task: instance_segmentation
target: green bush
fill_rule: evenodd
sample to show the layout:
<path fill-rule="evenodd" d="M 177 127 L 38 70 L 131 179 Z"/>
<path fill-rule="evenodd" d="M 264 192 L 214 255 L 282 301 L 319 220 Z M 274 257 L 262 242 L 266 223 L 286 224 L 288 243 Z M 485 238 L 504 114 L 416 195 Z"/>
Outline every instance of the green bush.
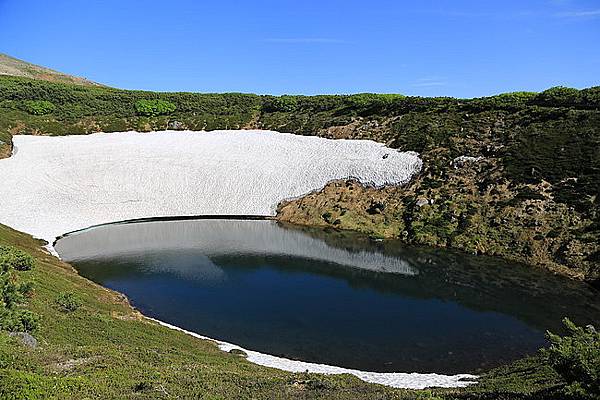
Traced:
<path fill-rule="evenodd" d="M 558 86 L 546 90 L 538 94 L 535 99 L 536 104 L 555 107 L 559 106 L 568 107 L 572 106 L 573 107 L 579 106 L 582 102 L 581 92 L 577 89 Z"/>
<path fill-rule="evenodd" d="M 60 293 L 56 299 L 56 303 L 60 306 L 63 311 L 68 312 L 74 312 L 82 305 L 82 301 L 74 294 L 69 292 Z"/>
<path fill-rule="evenodd" d="M 24 109 L 29 113 L 35 115 L 44 115 L 52 113 L 56 108 L 52 102 L 44 100 L 29 100 L 24 102 Z"/>
<path fill-rule="evenodd" d="M 385 94 L 363 93 L 359 93 L 361 94 L 356 94 L 345 97 L 345 102 L 349 107 L 354 108 L 362 109 L 363 108 L 381 107 L 389 105 L 397 101 L 406 99 L 406 96 L 398 94 Z"/>
<path fill-rule="evenodd" d="M 136 111 L 139 115 L 148 116 L 153 116 L 166 115 L 170 114 L 176 110 L 176 105 L 168 101 L 157 99 L 151 100 L 140 100 L 135 103 L 135 107 Z"/>
<path fill-rule="evenodd" d="M 30 282 L 20 283 L 15 272 L 29 270 L 34 267 L 34 259 L 28 254 L 15 248 L 8 246 L 0 246 L 0 329 L 11 331 L 34 332 L 38 326 L 38 319 L 36 315 L 30 311 L 20 308 L 25 303 L 26 297 L 33 291 L 33 284 Z"/>
<path fill-rule="evenodd" d="M 17 309 L 18 310 L 6 311 L 6 310 L 0 313 L 0 327 L 4 330 L 12 332 L 35 332 L 39 326 L 39 318 L 36 314 L 29 310 Z"/>
<path fill-rule="evenodd" d="M 30 289 L 24 286 L 28 286 L 28 284 L 16 284 L 13 274 L 5 273 L 0 278 L 0 301 L 3 301 L 0 305 L 2 309 L 10 310 L 15 308 L 15 306 L 22 304 L 25 300 L 25 293 Z"/>
<path fill-rule="evenodd" d="M 284 95 L 285 96 L 275 97 L 269 96 L 265 101 L 262 108 L 264 112 L 290 112 L 295 111 L 298 107 L 298 97 L 294 96 Z"/>
<path fill-rule="evenodd" d="M 7 246 L 0 246 L 0 264 L 4 269 L 5 271 L 12 268 L 19 271 L 24 271 L 31 270 L 34 266 L 35 262 L 32 256 L 20 250 L 13 247 Z"/>
<path fill-rule="evenodd" d="M 600 333 L 596 331 L 594 327 L 590 325 L 585 328 L 577 326 L 566 317 L 563 321 L 568 334 L 562 337 L 547 331 L 547 337 L 551 344 L 549 348 L 542 351 L 552 367 L 568 383 L 564 390 L 564 398 L 577 399 L 600 399 Z"/>

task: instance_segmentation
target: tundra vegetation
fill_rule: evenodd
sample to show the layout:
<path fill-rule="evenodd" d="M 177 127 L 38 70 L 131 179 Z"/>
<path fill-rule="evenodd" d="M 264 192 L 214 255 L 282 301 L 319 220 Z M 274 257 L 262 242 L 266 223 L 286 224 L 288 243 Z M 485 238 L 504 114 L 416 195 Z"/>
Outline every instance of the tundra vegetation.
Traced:
<path fill-rule="evenodd" d="M 97 86 L 79 86 L 0 75 L 0 157 L 10 157 L 13 134 L 53 135 L 82 134 L 105 131 L 184 129 L 197 130 L 259 128 L 335 138 L 373 139 L 400 150 L 420 152 L 425 166 L 419 177 L 405 187 L 369 188 L 350 182 L 333 182 L 322 191 L 279 206 L 279 219 L 304 224 L 359 230 L 378 238 L 395 237 L 410 243 L 454 248 L 522 261 L 598 285 L 600 281 L 600 87 L 585 89 L 553 88 L 540 93 L 511 93 L 476 99 L 428 98 L 370 94 L 318 96 L 260 96 L 240 93 L 206 94 L 129 91 Z M 399 390 L 364 383 L 353 377 L 287 373 L 250 364 L 245 359 L 219 351 L 213 344 L 151 323 L 135 312 L 123 297 L 81 278 L 69 267 L 42 250 L 38 241 L 0 225 L 2 304 L 0 343 L 0 398 L 157 398 L 201 396 L 208 398 L 370 398 L 426 399 L 440 398 L 489 399 L 598 398 L 598 334 L 591 328 L 579 328 L 567 323 L 567 336 L 548 335 L 552 346 L 537 355 L 485 373 L 476 385 L 463 389 L 419 391 Z M 18 336 L 10 336 L 7 331 L 32 332 L 41 344 L 35 348 L 25 347 Z"/>
<path fill-rule="evenodd" d="M 28 254 L 16 248 L 9 246 L 0 246 L 0 329 L 14 332 L 18 331 L 30 333 L 34 332 L 37 328 L 38 324 L 38 319 L 37 315 L 24 308 L 27 299 L 32 293 L 33 289 L 33 285 L 31 281 L 23 281 L 21 272 L 26 271 L 30 271 L 34 265 L 34 259 Z"/>

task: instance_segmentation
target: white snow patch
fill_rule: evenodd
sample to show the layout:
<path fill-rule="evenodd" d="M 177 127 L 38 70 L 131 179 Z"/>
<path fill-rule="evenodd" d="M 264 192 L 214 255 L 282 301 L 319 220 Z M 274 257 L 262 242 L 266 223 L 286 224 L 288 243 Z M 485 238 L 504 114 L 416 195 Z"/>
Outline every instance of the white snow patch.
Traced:
<path fill-rule="evenodd" d="M 398 388 L 413 389 L 423 389 L 431 387 L 465 387 L 473 383 L 477 376 L 468 374 L 446 375 L 431 373 L 383 373 L 362 371 L 327 365 L 292 360 L 248 350 L 233 344 L 209 338 L 164 322 L 151 318 L 147 318 L 173 330 L 180 331 L 197 338 L 214 341 L 222 351 L 228 352 L 235 348 L 247 353 L 247 360 L 256 364 L 291 372 L 308 372 L 326 374 L 351 374 L 364 381 Z"/>
<path fill-rule="evenodd" d="M 17 135 L 12 139 L 17 150 L 10 158 L 0 160 L 0 174 L 4 183 L 0 186 L 0 222 L 52 243 L 59 235 L 104 223 L 148 217 L 202 215 L 274 215 L 279 201 L 300 196 L 322 188 L 330 181 L 352 177 L 365 184 L 378 186 L 404 184 L 420 171 L 422 162 L 416 153 L 395 151 L 373 141 L 361 140 L 334 140 L 267 131 L 214 131 L 210 132 L 167 131 L 148 133 L 128 132 L 56 137 Z"/>

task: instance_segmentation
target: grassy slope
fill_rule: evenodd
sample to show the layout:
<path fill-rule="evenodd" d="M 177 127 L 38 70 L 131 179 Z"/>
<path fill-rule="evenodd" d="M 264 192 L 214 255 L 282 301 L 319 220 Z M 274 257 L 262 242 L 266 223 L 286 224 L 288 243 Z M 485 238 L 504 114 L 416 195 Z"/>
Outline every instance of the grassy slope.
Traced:
<path fill-rule="evenodd" d="M 35 282 L 35 291 L 27 307 L 41 316 L 41 328 L 35 335 L 39 343 L 37 349 L 29 349 L 5 332 L 0 332 L 0 399 L 73 398 L 195 398 L 218 399 L 244 398 L 371 399 L 426 399 L 430 397 L 472 399 L 499 398 L 513 399 L 542 398 L 562 383 L 554 372 L 536 358 L 523 360 L 511 366 L 494 370 L 482 378 L 480 384 L 468 389 L 425 391 L 398 390 L 365 383 L 351 376 L 326 376 L 311 374 L 293 374 L 254 365 L 237 356 L 222 352 L 211 342 L 197 339 L 146 320 L 131 308 L 124 297 L 82 278 L 68 265 L 49 255 L 40 248 L 41 243 L 24 234 L 0 225 L 0 244 L 11 244 L 36 256 L 37 264 L 33 271 L 22 273 Z M 84 306 L 72 313 L 62 312 L 54 301 L 60 292 L 72 292 L 82 299 Z"/>
<path fill-rule="evenodd" d="M 93 86 L 100 85 L 87 79 L 69 75 L 43 67 L 0 53 L 0 75 L 5 75 L 29 78 L 54 82 Z"/>

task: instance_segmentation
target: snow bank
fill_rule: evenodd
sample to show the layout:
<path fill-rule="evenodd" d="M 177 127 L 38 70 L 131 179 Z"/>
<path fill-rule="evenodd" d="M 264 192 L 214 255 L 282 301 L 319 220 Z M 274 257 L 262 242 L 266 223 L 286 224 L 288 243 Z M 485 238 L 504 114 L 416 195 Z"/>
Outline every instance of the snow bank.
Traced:
<path fill-rule="evenodd" d="M 283 358 L 248 350 L 233 344 L 212 339 L 161 321 L 151 318 L 147 318 L 171 329 L 177 330 L 198 338 L 211 340 L 215 342 L 221 350 L 228 352 L 235 348 L 247 353 L 247 360 L 256 364 L 292 372 L 307 372 L 329 374 L 351 374 L 364 381 L 398 388 L 413 389 L 422 389 L 430 387 L 464 387 L 472 384 L 477 376 L 468 374 L 444 375 L 432 373 L 428 374 L 422 373 L 381 373 L 356 370 L 339 367 L 293 360 Z"/>
<path fill-rule="evenodd" d="M 395 151 L 373 141 L 355 140 L 333 140 L 267 131 L 229 131 L 195 132 L 168 131 L 151 133 L 103 133 L 81 136 L 50 137 L 44 136 L 17 136 L 13 137 L 15 152 L 11 158 L 0 160 L 0 175 L 3 181 L 0 187 L 0 222 L 52 243 L 55 238 L 65 233 L 86 228 L 93 225 L 146 217 L 200 215 L 273 215 L 280 200 L 297 197 L 319 189 L 332 180 L 353 177 L 363 183 L 379 186 L 405 183 L 420 170 L 422 163 L 417 154 Z"/>

